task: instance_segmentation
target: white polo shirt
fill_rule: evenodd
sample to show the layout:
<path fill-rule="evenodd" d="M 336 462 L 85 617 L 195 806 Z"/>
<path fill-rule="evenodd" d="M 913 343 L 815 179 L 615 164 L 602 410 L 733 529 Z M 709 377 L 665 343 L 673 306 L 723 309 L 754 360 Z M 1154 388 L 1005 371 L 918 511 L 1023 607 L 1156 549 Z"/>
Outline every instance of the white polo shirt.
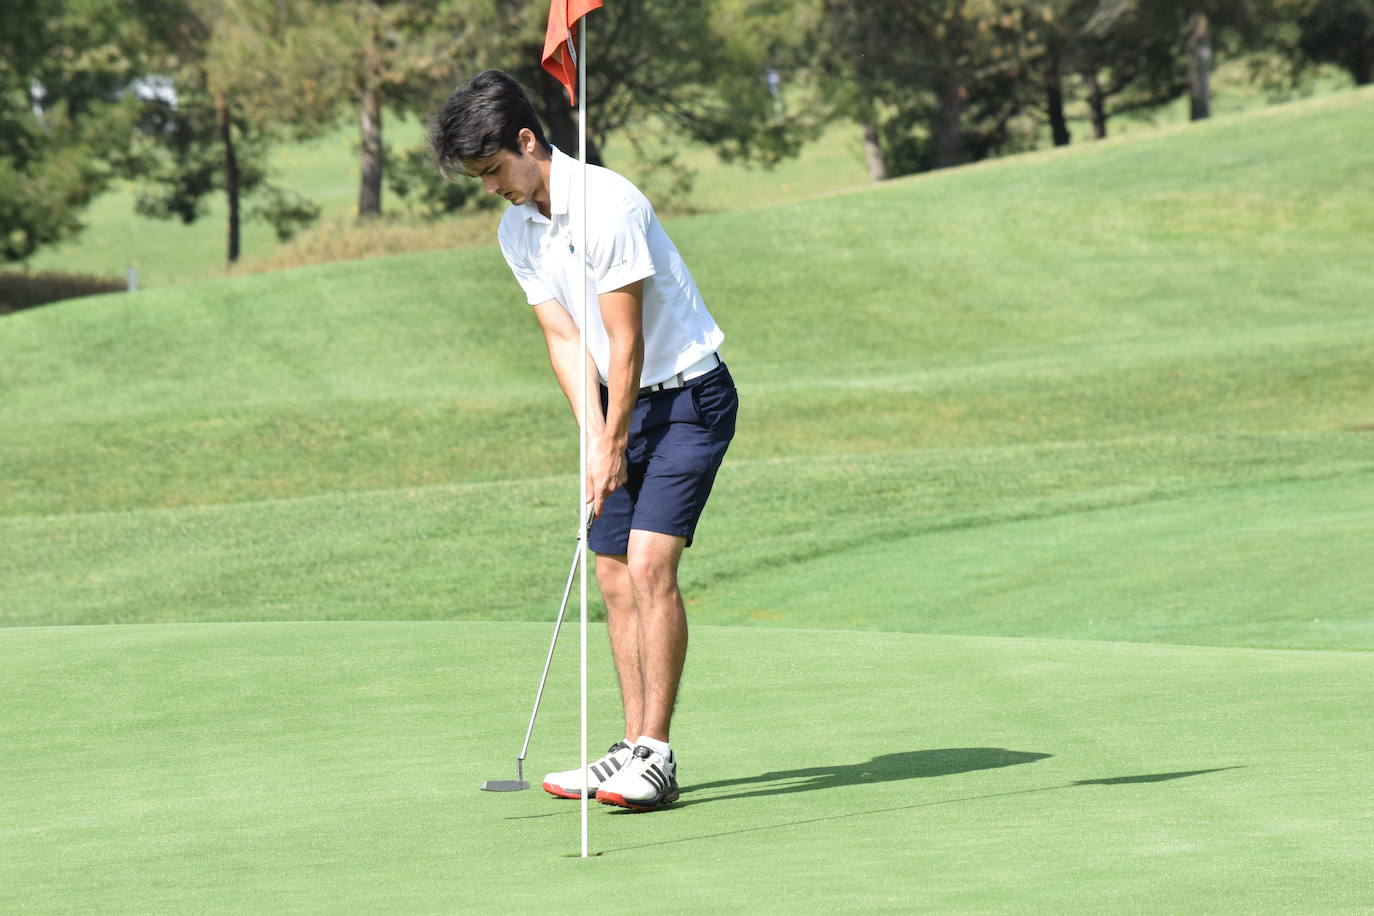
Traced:
<path fill-rule="evenodd" d="M 497 233 L 503 254 L 531 306 L 556 299 L 580 327 L 582 268 L 584 257 L 588 266 L 588 348 L 604 382 L 610 362 L 610 344 L 596 296 L 644 279 L 642 322 L 645 347 L 640 386 L 655 384 L 673 377 L 718 350 L 725 336 L 707 310 L 689 270 L 644 195 L 630 181 L 603 167 L 587 166 L 588 243 L 583 245 L 579 162 L 553 148 L 550 178 L 550 218 L 546 219 L 532 201 L 507 208 Z"/>

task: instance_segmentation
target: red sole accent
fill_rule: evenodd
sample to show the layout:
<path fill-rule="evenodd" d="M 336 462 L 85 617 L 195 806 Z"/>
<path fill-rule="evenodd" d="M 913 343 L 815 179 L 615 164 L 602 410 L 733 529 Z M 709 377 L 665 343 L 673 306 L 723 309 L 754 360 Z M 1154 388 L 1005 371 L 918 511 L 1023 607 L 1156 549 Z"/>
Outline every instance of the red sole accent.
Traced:
<path fill-rule="evenodd" d="M 601 803 L 620 807 L 637 812 L 648 812 L 676 801 L 678 796 L 674 795 L 655 805 L 643 806 L 626 801 L 621 794 L 597 791 L 596 800 Z"/>
<path fill-rule="evenodd" d="M 572 792 L 550 783 L 545 782 L 542 785 L 543 790 L 556 797 L 568 799 L 579 799 L 583 796 L 581 792 Z"/>

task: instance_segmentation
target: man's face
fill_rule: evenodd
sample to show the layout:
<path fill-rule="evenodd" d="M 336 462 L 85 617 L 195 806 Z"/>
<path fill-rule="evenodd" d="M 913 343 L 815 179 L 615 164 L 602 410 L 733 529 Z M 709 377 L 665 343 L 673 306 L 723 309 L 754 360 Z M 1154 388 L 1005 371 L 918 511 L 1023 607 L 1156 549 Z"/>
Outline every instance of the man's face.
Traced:
<path fill-rule="evenodd" d="M 537 161 L 533 156 L 522 150 L 519 154 L 504 149 L 489 157 L 463 163 L 469 173 L 479 178 L 487 192 L 500 195 L 516 206 L 531 201 L 541 184 L 541 176 Z"/>

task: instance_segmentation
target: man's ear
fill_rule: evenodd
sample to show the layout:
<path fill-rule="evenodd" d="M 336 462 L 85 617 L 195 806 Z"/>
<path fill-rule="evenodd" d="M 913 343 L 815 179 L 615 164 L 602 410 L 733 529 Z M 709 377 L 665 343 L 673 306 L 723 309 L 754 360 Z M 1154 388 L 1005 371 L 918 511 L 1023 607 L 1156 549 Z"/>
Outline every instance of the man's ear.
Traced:
<path fill-rule="evenodd" d="M 538 141 L 530 128 L 521 128 L 517 136 L 519 140 L 523 153 L 534 154 L 538 147 Z"/>

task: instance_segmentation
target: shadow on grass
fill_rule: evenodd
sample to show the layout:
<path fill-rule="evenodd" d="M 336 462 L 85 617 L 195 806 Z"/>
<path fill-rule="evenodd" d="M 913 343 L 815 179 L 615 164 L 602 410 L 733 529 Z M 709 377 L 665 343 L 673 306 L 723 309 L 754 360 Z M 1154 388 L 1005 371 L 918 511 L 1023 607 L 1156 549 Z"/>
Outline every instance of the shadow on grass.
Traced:
<path fill-rule="evenodd" d="M 1052 756 L 1044 753 L 1016 751 L 999 748 L 948 748 L 923 750 L 881 755 L 864 763 L 794 769 L 732 779 L 690 785 L 682 789 L 682 800 L 649 813 L 675 810 L 689 805 L 818 790 L 854 785 L 943 776 L 1034 762 Z M 752 787 L 758 788 L 705 798 L 694 797 L 709 790 Z M 528 815 L 505 818 L 511 820 L 555 816 L 555 812 L 548 814 Z M 641 813 L 617 809 L 611 814 L 626 815 Z"/>
<path fill-rule="evenodd" d="M 1167 781 L 1239 768 L 1239 766 L 1226 767 L 1189 771 L 1109 778 L 1080 780 L 1070 784 L 1072 786 L 1105 785 L 1120 785 Z"/>
<path fill-rule="evenodd" d="M 1239 765 L 1206 769 L 1080 780 L 1065 784 L 918 803 L 878 809 L 843 813 L 782 823 L 666 840 L 603 850 L 607 853 L 637 850 L 652 846 L 662 846 L 835 821 L 844 819 L 1001 798 L 1083 787 L 1098 786 L 1108 787 L 1169 781 L 1243 768 Z M 864 765 L 832 768 L 844 778 L 844 774 L 872 767 L 875 762 L 890 758 L 909 758 L 926 754 L 942 754 L 950 751 L 928 751 L 882 756 Z M 1000 751 L 1004 754 L 1017 755 L 1030 759 L 1010 759 L 1004 763 L 946 771 L 950 773 L 1009 765 L 1041 759 L 1051 755 L 1009 751 Z M 740 784 L 751 780 L 721 781 L 695 788 L 702 789 Z M 743 793 L 710 800 L 747 797 L 790 790 L 780 789 L 773 792 Z M 940 772 L 912 773 L 891 778 L 916 778 L 927 775 L 946 775 Z M 846 783 L 825 783 L 837 785 L 879 781 L 873 778 L 859 778 Z M 652 812 L 666 812 L 694 802 L 679 803 Z M 984 753 L 1001 749 L 958 749 L 962 752 L 980 751 Z M 824 784 L 797 788 L 789 791 L 804 791 L 809 788 L 824 788 Z M 630 815 L 627 810 L 612 813 Z"/>
<path fill-rule="evenodd" d="M 684 800 L 676 806 L 812 791 L 847 786 L 943 776 L 1029 763 L 1048 758 L 1050 754 L 993 748 L 945 748 L 880 755 L 865 763 L 776 771 L 753 776 L 692 785 L 683 789 Z M 698 793 L 743 787 L 747 790 L 698 799 Z"/>

